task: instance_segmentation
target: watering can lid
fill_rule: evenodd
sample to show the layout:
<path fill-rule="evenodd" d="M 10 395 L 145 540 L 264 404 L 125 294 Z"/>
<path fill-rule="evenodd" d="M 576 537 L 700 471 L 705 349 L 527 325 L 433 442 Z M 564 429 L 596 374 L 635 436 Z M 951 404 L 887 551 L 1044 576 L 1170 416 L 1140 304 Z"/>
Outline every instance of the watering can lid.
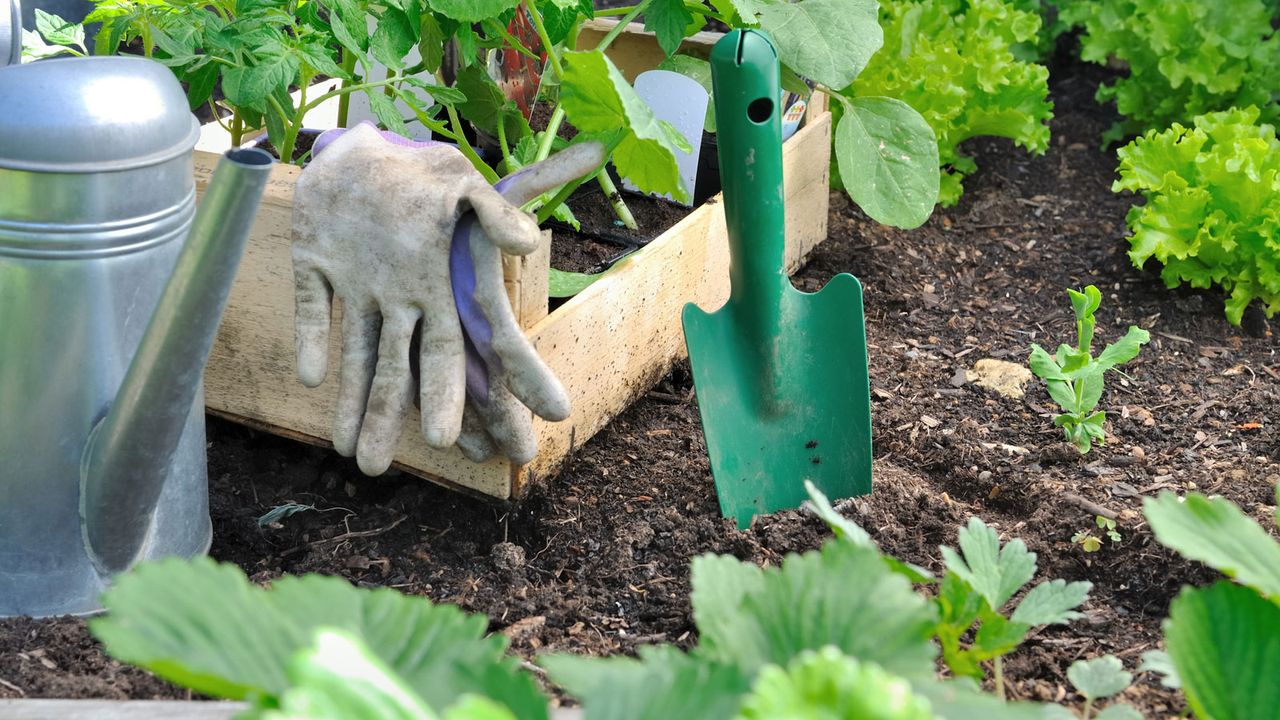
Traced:
<path fill-rule="evenodd" d="M 0 168 L 38 172 L 81 173 L 126 170 L 153 165 L 191 152 L 199 135 L 199 123 L 191 113 L 183 90 L 167 66 L 138 57 L 94 57 L 50 60 L 0 69 Z"/>

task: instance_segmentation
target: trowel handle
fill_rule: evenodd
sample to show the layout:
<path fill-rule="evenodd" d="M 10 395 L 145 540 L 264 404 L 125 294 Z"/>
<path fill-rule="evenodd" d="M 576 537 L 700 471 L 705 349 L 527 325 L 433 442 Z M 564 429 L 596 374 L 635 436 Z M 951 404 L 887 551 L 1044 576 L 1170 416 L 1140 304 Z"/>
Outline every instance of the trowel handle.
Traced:
<path fill-rule="evenodd" d="M 731 302 L 766 296 L 777 296 L 774 286 L 787 282 L 783 263 L 785 232 L 781 142 L 780 75 L 778 54 L 767 35 L 757 30 L 737 30 L 730 32 L 715 44 L 710 57 L 713 83 L 720 168 L 730 249 Z"/>

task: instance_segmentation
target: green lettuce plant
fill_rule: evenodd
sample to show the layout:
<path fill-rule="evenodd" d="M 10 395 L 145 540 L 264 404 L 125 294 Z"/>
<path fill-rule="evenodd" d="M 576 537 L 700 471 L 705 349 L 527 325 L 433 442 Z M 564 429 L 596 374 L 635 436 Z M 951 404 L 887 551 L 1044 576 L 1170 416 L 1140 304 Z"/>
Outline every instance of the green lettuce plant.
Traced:
<path fill-rule="evenodd" d="M 1053 104 L 1048 100 L 1048 70 L 1042 65 L 1020 59 L 1019 46 L 1037 42 L 1041 23 L 1040 14 L 1013 0 L 885 0 L 879 13 L 886 42 L 849 89 L 849 97 L 884 96 L 900 100 L 921 114 L 936 135 L 941 173 L 938 201 L 943 207 L 954 205 L 961 196 L 963 177 L 977 169 L 973 158 L 959 151 L 959 144 L 972 137 L 986 135 L 1006 137 L 1035 154 L 1042 154 L 1048 147 Z M 843 160 L 838 153 L 840 179 L 857 178 L 858 167 Z"/>
<path fill-rule="evenodd" d="M 1280 40 L 1272 26 L 1273 11 L 1258 0 L 1057 0 L 1064 21 L 1083 28 L 1080 53 L 1084 60 L 1105 65 L 1114 58 L 1127 65 L 1128 75 L 1098 89 L 1098 102 L 1114 101 L 1122 118 L 1103 136 L 1106 144 L 1149 129 L 1163 130 L 1175 122 L 1186 122 L 1196 115 L 1251 105 L 1261 108 L 1265 121 L 1280 120 L 1280 61 Z"/>
<path fill-rule="evenodd" d="M 1175 670 L 1173 684 L 1180 684 L 1195 716 L 1204 720 L 1241 720 L 1273 716 L 1280 705 L 1280 634 L 1280 545 L 1267 531 L 1225 498 L 1210 498 L 1194 493 L 1181 497 L 1167 491 L 1144 501 L 1144 513 L 1158 541 L 1185 557 L 1217 569 L 1235 582 L 1223 580 L 1205 588 L 1185 587 L 1171 605 L 1164 627 L 1167 658 L 1155 654 L 1144 659 L 1158 668 L 1168 663 Z"/>
<path fill-rule="evenodd" d="M 1177 123 L 1162 132 L 1151 131 L 1119 150 L 1119 179 L 1112 185 L 1115 192 L 1126 190 L 1143 195 L 1146 204 L 1133 207 L 1127 215 L 1131 261 L 1140 268 L 1152 257 L 1163 265 L 1160 275 L 1169 288 L 1185 282 L 1198 289 L 1217 285 L 1229 294 L 1224 307 L 1229 322 L 1239 326 L 1246 307 L 1256 299 L 1269 317 L 1280 311 L 1280 143 L 1273 125 L 1259 123 L 1261 112 L 1256 106 L 1197 116 L 1188 127 Z"/>
<path fill-rule="evenodd" d="M 1063 428 L 1067 439 L 1082 454 L 1089 452 L 1094 441 L 1102 445 L 1105 439 L 1105 411 L 1096 410 L 1103 390 L 1105 373 L 1134 358 L 1149 340 L 1149 332 L 1132 325 L 1124 336 L 1114 344 L 1108 344 L 1096 359 L 1091 353 L 1096 322 L 1093 315 L 1101 303 L 1101 292 L 1091 284 L 1082 291 L 1067 289 L 1076 319 L 1077 346 L 1061 344 L 1052 356 L 1038 344 L 1032 343 L 1029 364 L 1032 372 L 1045 381 L 1050 397 L 1064 410 L 1052 420 L 1054 425 Z"/>

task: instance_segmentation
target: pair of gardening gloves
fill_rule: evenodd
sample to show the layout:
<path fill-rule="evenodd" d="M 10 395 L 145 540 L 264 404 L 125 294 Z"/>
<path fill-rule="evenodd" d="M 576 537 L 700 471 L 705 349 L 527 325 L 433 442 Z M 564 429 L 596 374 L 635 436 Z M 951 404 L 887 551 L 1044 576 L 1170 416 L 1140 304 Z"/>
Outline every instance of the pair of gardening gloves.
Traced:
<path fill-rule="evenodd" d="M 537 450 L 530 411 L 553 422 L 570 416 L 568 394 L 525 337 L 514 316 L 503 283 L 501 254 L 525 255 L 536 249 L 542 236 L 534 218 L 520 209 L 524 204 L 595 169 L 604 162 L 604 149 L 599 143 L 581 143 L 490 185 L 458 149 L 446 143 L 414 142 L 363 124 L 332 138 L 322 137 L 296 185 L 292 250 L 296 287 L 297 376 L 308 388 L 318 386 L 326 376 L 332 298 L 342 299 L 342 349 L 333 443 L 340 455 L 355 456 L 363 473 L 378 476 L 390 466 L 416 389 L 423 437 L 432 448 L 458 447 L 468 459 L 479 462 L 500 454 L 519 464 L 531 461 Z"/>

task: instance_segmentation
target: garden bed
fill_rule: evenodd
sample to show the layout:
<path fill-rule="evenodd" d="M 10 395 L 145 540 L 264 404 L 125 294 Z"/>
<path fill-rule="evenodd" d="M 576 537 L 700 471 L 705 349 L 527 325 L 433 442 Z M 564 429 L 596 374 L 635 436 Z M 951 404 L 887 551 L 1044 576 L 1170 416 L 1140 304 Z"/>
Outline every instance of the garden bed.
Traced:
<path fill-rule="evenodd" d="M 1112 119 L 1092 102 L 1096 71 L 1077 66 L 1054 69 L 1054 142 L 1045 157 L 1032 158 L 1002 141 L 974 143 L 981 170 L 969 179 L 964 200 L 914 232 L 885 229 L 865 220 L 839 193 L 831 193 L 830 234 L 796 278 L 801 289 L 815 290 L 836 272 L 852 271 L 865 283 L 876 455 L 875 494 L 840 506 L 863 525 L 887 552 L 937 570 L 939 543 L 955 544 L 957 527 L 973 513 L 1037 553 L 1043 576 L 1094 582 L 1084 620 L 1039 631 L 1004 663 L 1012 697 L 1073 701 L 1064 673 L 1073 660 L 1114 652 L 1132 671 L 1143 651 L 1158 647 L 1168 603 L 1183 583 L 1204 583 L 1216 575 L 1155 544 L 1140 515 L 1141 499 L 1164 489 L 1222 494 L 1265 522 L 1280 475 L 1280 360 L 1276 336 L 1253 337 L 1226 324 L 1219 293 L 1164 289 L 1154 271 L 1136 271 L 1126 257 L 1124 215 L 1132 200 L 1111 194 L 1114 158 L 1097 150 L 1099 134 Z M 542 652 L 625 653 L 646 642 L 692 643 L 687 562 L 701 552 L 721 552 L 776 565 L 784 553 L 814 548 L 828 535 L 820 521 L 795 511 L 762 518 L 744 533 L 720 518 L 687 369 L 679 364 L 660 384 L 574 453 L 559 476 L 534 483 L 518 508 L 474 500 L 401 474 L 372 480 L 335 454 L 214 419 L 209 432 L 215 558 L 237 562 L 257 581 L 306 570 L 338 574 L 364 585 L 387 586 L 483 612 L 526 658 Z M 1009 400 L 963 382 L 963 371 L 985 356 L 1024 363 L 1030 341 L 1053 346 L 1075 333 L 1064 289 L 1093 282 L 1103 290 L 1098 339 L 1111 342 L 1131 323 L 1151 330 L 1152 343 L 1109 384 L 1102 403 L 1110 416 L 1108 444 L 1083 458 L 1063 445 L 1044 388 L 1031 384 L 1024 400 Z M 0 697 L 184 698 L 187 693 L 105 658 L 79 620 L 0 620 Z M 1144 673 L 1124 696 L 1151 718 L 1174 715 L 1182 699 Z M 1115 513 L 1122 540 L 1087 554 L 1070 538 L 1094 525 L 1094 513 L 1073 496 Z M 316 507 L 261 529 L 255 518 L 289 501 Z"/>

